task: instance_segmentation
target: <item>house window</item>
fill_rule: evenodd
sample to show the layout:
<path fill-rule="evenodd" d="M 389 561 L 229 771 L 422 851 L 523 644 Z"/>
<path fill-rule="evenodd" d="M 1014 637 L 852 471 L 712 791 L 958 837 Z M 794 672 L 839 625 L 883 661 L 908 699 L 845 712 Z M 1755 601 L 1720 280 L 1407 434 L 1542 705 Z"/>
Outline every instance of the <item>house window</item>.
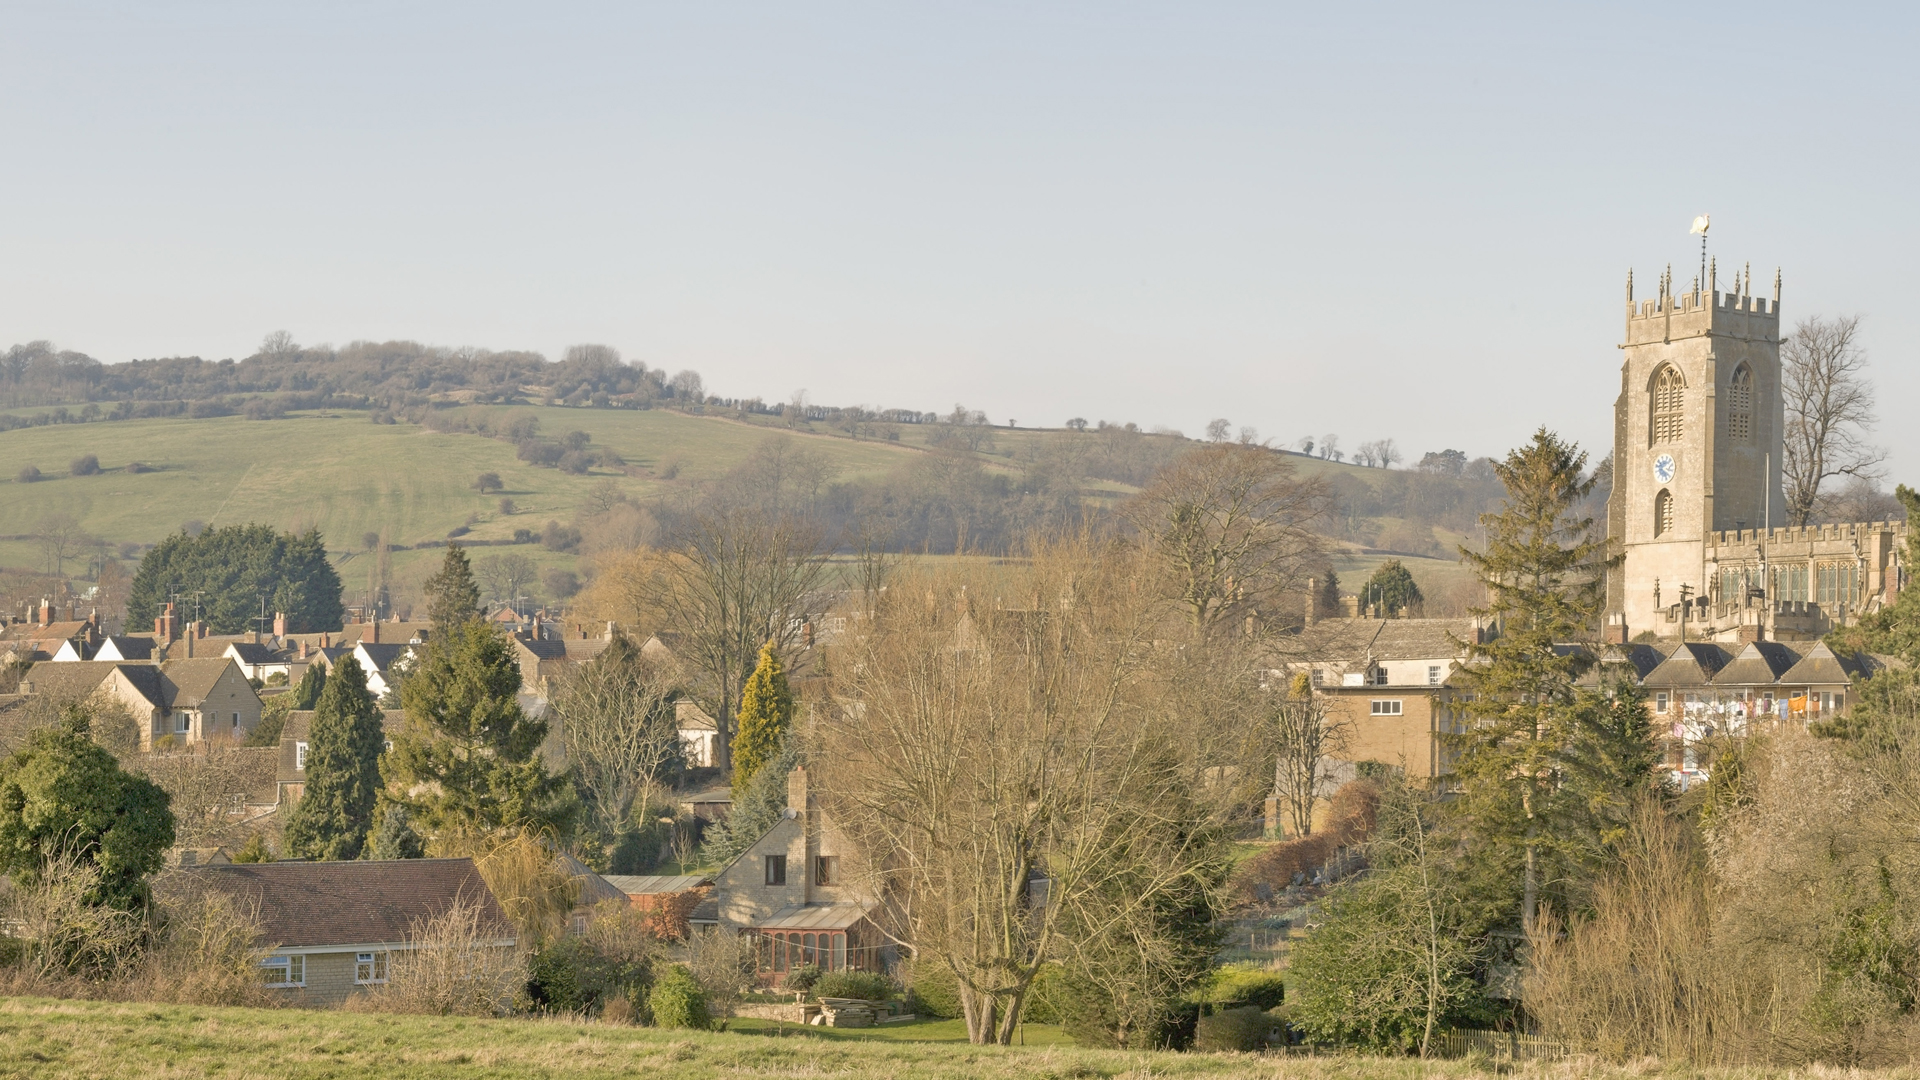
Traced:
<path fill-rule="evenodd" d="M 1669 696 L 1667 692 L 1660 692 L 1656 694 L 1656 712 L 1663 714 L 1669 710 Z"/>
<path fill-rule="evenodd" d="M 373 984 L 387 982 L 388 952 L 363 952 L 356 955 L 355 978 L 356 984 Z"/>
<path fill-rule="evenodd" d="M 296 771 L 303 771 L 305 766 L 305 759 L 307 755 L 308 745 L 306 741 L 298 741 L 295 743 Z"/>
<path fill-rule="evenodd" d="M 835 856 L 818 856 L 815 861 L 815 884 L 820 885 L 834 885 L 839 883 L 838 867 L 839 857 Z"/>
<path fill-rule="evenodd" d="M 1371 716 L 1395 716 L 1402 715 L 1402 701 L 1398 699 L 1376 699 L 1371 701 Z"/>
<path fill-rule="evenodd" d="M 175 732 L 181 734 L 189 732 L 191 721 L 191 717 L 189 713 L 181 711 L 175 713 Z"/>
<path fill-rule="evenodd" d="M 765 859 L 765 884 L 771 886 L 784 886 L 786 882 L 786 855 L 767 855 Z"/>
<path fill-rule="evenodd" d="M 1384 666 L 1376 666 L 1372 672 L 1372 683 L 1376 685 L 1388 685 L 1388 673 Z"/>
<path fill-rule="evenodd" d="M 1321 668 L 1313 668 L 1311 675 L 1311 681 L 1313 686 L 1318 687 L 1324 685 L 1325 671 Z"/>
<path fill-rule="evenodd" d="M 236 729 L 240 726 L 241 715 L 238 711 L 231 713 L 231 726 Z"/>
<path fill-rule="evenodd" d="M 1428 685 L 1438 686 L 1441 681 L 1441 667 L 1437 665 L 1430 665 L 1427 671 L 1428 679 L 1427 677 Z"/>
<path fill-rule="evenodd" d="M 270 986 L 291 987 L 304 987 L 304 956 L 297 954 L 271 957 L 261 962 L 260 966 L 265 984 Z"/>
<path fill-rule="evenodd" d="M 1655 442 L 1674 442 L 1682 438 L 1685 388 L 1681 374 L 1672 366 L 1663 366 L 1655 378 L 1653 390 L 1653 433 Z"/>

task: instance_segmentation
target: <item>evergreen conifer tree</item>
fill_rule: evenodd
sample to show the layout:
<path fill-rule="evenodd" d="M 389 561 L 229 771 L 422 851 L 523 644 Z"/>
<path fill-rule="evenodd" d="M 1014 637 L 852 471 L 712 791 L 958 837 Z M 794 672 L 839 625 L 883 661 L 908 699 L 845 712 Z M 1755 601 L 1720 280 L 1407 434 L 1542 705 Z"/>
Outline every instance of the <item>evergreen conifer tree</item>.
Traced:
<path fill-rule="evenodd" d="M 778 755 L 790 729 L 794 711 L 793 698 L 784 667 L 770 640 L 761 649 L 756 667 L 745 684 L 732 751 L 734 798 L 739 799 L 751 786 L 755 773 Z"/>
<path fill-rule="evenodd" d="M 381 766 L 392 790 L 411 793 L 400 799 L 426 835 L 477 834 L 504 828 L 565 829 L 578 809 L 564 776 L 549 775 L 538 752 L 549 728 L 544 720 L 526 717 L 517 701 L 521 675 L 506 635 L 478 619 L 468 619 L 433 637 L 422 660 L 400 687 L 408 722 Z"/>
<path fill-rule="evenodd" d="M 378 811 L 379 824 L 370 838 L 363 857 L 372 860 L 391 860 L 421 858 L 425 853 L 424 844 L 411 825 L 411 816 L 404 806 L 388 803 Z"/>
<path fill-rule="evenodd" d="M 372 814 L 380 788 L 380 759 L 385 740 L 381 714 L 367 688 L 364 673 L 352 655 L 339 659 L 317 703 L 308 738 L 304 790 L 287 823 L 284 843 L 289 853 L 314 860 L 342 860 L 359 858 L 372 826 Z"/>
<path fill-rule="evenodd" d="M 424 588 L 434 637 L 451 634 L 462 624 L 480 617 L 481 596 L 466 554 L 456 545 L 449 544 L 440 569 L 425 581 Z"/>
<path fill-rule="evenodd" d="M 1558 753 L 1571 742 L 1577 682 L 1593 663 L 1595 650 L 1563 646 L 1593 642 L 1604 603 L 1604 571 L 1608 563 L 1606 540 L 1594 532 L 1592 519 L 1574 516 L 1594 482 L 1582 475 L 1586 455 L 1544 428 L 1494 468 L 1508 491 L 1504 509 L 1481 517 L 1487 533 L 1484 553 L 1461 547 L 1461 555 L 1488 590 L 1489 603 L 1474 612 L 1494 624 L 1490 641 L 1464 643 L 1471 659 L 1454 678 L 1470 695 L 1458 706 L 1476 721 L 1452 739 L 1465 808 L 1483 835 L 1522 860 L 1521 923 L 1531 927 L 1539 899 L 1542 850 L 1552 844 L 1552 812 Z"/>
<path fill-rule="evenodd" d="M 327 671 L 323 664 L 317 663 L 310 663 L 300 681 L 291 692 L 294 709 L 305 711 L 314 709 L 321 696 L 326 680 Z"/>

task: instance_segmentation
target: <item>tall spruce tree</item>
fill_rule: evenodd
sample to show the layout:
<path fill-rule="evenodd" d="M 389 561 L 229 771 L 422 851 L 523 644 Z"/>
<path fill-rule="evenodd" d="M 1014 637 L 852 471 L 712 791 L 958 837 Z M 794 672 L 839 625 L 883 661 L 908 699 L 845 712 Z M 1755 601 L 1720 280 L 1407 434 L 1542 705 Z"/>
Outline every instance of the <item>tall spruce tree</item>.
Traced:
<path fill-rule="evenodd" d="M 1461 555 L 1488 591 L 1489 603 L 1473 611 L 1491 624 L 1489 640 L 1463 643 L 1470 656 L 1455 682 L 1469 693 L 1459 707 L 1476 721 L 1452 739 L 1465 808 L 1481 837 L 1519 856 L 1523 868 L 1519 914 L 1523 927 L 1532 927 L 1539 903 L 1543 851 L 1552 843 L 1551 814 L 1559 753 L 1571 740 L 1578 680 L 1594 663 L 1595 649 L 1570 646 L 1595 643 L 1604 600 L 1604 572 L 1609 563 L 1606 541 L 1577 510 L 1594 483 L 1582 474 L 1587 455 L 1544 428 L 1494 467 L 1508 494 L 1505 507 L 1480 519 L 1487 529 L 1484 553 L 1461 547 Z"/>
<path fill-rule="evenodd" d="M 284 847 L 297 856 L 317 860 L 346 860 L 360 857 L 373 823 L 373 811 L 380 789 L 380 759 L 385 743 L 381 713 L 367 688 L 365 675 L 352 655 L 339 659 L 318 700 L 309 732 L 305 788 L 286 825 Z"/>
<path fill-rule="evenodd" d="M 326 668 L 318 662 L 309 664 L 299 683 L 291 690 L 292 708 L 300 710 L 310 710 L 315 708 L 321 696 L 326 680 Z"/>
<path fill-rule="evenodd" d="M 734 797 L 739 800 L 749 788 L 757 771 L 778 755 L 790 729 L 794 710 L 793 698 L 784 667 L 770 640 L 761 649 L 756 666 L 746 683 L 741 696 L 738 727 L 732 746 L 733 784 Z"/>
<path fill-rule="evenodd" d="M 549 727 L 544 720 L 526 716 L 517 702 L 521 676 L 507 636 L 479 619 L 468 619 L 434 635 L 420 663 L 400 687 L 408 722 L 381 766 L 394 799 L 407 807 L 415 822 L 429 837 L 483 833 L 503 828 L 566 829 L 578 808 L 565 777 L 550 775 L 538 753 Z"/>
<path fill-rule="evenodd" d="M 462 624 L 481 617 L 481 595 L 466 554 L 459 546 L 450 544 L 438 571 L 427 579 L 424 586 L 429 615 L 435 638 L 449 634 Z"/>

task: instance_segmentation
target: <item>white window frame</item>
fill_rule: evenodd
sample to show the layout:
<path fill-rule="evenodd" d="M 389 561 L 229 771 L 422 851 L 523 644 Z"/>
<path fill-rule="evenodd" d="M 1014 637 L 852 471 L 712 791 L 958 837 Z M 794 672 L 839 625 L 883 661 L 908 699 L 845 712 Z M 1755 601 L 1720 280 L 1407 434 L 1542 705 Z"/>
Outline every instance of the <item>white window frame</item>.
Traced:
<path fill-rule="evenodd" d="M 309 744 L 305 741 L 295 741 L 296 771 L 304 771 L 305 762 Z"/>
<path fill-rule="evenodd" d="M 1370 716 L 1398 716 L 1403 715 L 1403 703 L 1401 699 L 1371 699 Z"/>
<path fill-rule="evenodd" d="M 263 974 L 263 980 L 267 986 L 275 988 L 300 988 L 305 986 L 305 954 L 283 954 L 270 957 L 259 964 Z M 283 977 L 277 980 L 266 977 L 276 972 L 282 973 Z"/>
<path fill-rule="evenodd" d="M 355 961 L 355 985 L 370 985 L 383 984 L 388 981 L 390 954 L 385 951 L 357 953 Z"/>
<path fill-rule="evenodd" d="M 240 726 L 241 716 L 242 715 L 236 711 L 231 713 L 231 727 L 236 729 Z"/>
<path fill-rule="evenodd" d="M 1389 684 L 1388 670 L 1383 665 L 1377 665 L 1373 671 L 1371 681 L 1373 685 L 1379 685 L 1383 686 Z"/>
<path fill-rule="evenodd" d="M 174 734 L 188 734 L 191 730 L 191 714 L 184 710 L 175 711 Z"/>
<path fill-rule="evenodd" d="M 1428 685 L 1438 686 L 1441 681 L 1441 667 L 1438 665 L 1428 665 Z"/>

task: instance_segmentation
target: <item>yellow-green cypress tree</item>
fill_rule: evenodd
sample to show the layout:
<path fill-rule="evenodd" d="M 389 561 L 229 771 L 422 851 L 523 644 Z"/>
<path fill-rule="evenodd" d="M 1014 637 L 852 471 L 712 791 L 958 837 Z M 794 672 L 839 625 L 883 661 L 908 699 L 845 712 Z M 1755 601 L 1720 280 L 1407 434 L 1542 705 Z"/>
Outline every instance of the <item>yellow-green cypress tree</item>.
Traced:
<path fill-rule="evenodd" d="M 748 789 L 756 771 L 779 755 L 790 727 L 793 714 L 793 697 L 782 663 L 770 640 L 762 648 L 755 668 L 743 690 L 732 751 L 734 797 L 737 801 Z"/>

